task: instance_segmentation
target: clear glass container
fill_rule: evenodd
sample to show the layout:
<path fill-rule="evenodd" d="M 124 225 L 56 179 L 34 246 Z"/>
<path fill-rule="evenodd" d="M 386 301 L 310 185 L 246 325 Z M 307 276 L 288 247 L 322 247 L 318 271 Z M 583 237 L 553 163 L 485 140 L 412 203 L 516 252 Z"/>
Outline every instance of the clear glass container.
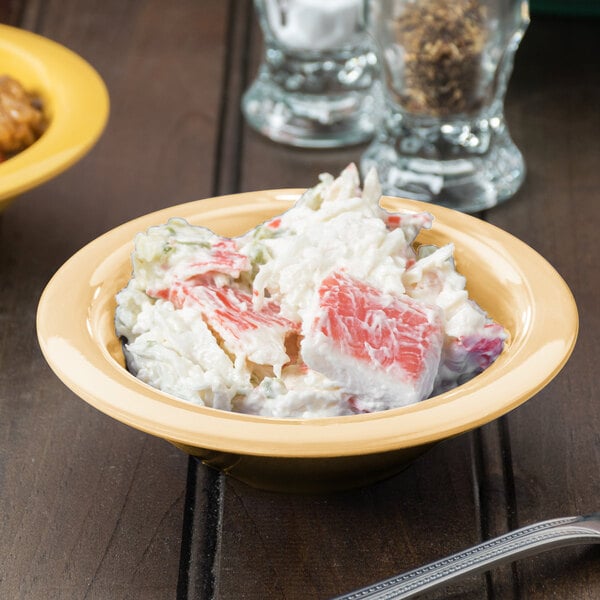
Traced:
<path fill-rule="evenodd" d="M 378 44 L 384 71 L 386 103 L 384 119 L 376 138 L 362 156 L 361 169 L 365 174 L 372 166 L 377 167 L 385 194 L 407 197 L 443 205 L 467 212 L 473 212 L 491 207 L 513 195 L 521 185 L 525 175 L 525 166 L 522 154 L 511 139 L 504 116 L 504 99 L 513 65 L 514 55 L 529 22 L 528 3 L 522 0 L 378 0 L 372 3 L 371 29 Z"/>
<path fill-rule="evenodd" d="M 379 63 L 375 44 L 368 32 L 369 0 L 254 0 L 264 38 L 264 56 L 257 77 L 242 99 L 242 109 L 247 122 L 254 128 L 273 140 L 295 146 L 314 148 L 338 147 L 363 142 L 372 138 L 382 114 L 383 97 Z"/>

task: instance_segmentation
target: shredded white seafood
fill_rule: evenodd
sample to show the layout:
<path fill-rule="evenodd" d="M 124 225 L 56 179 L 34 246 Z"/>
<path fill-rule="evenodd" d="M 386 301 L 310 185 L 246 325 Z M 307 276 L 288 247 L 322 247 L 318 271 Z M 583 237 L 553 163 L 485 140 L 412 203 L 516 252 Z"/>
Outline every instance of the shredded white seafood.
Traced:
<path fill-rule="evenodd" d="M 465 381 L 487 367 L 502 350 L 506 332 L 468 297 L 465 278 L 454 269 L 453 246 L 412 248 L 420 229 L 431 227 L 433 218 L 428 212 L 388 212 L 379 206 L 381 191 L 375 170 L 368 174 L 361 190 L 358 169 L 351 164 L 336 178 L 327 173 L 287 211 L 237 238 L 222 238 L 211 231 L 176 218 L 136 235 L 132 279 L 117 296 L 116 331 L 123 340 L 129 369 L 143 381 L 181 399 L 206 406 L 264 416 L 310 418 L 352 414 L 392 408 L 420 400 Z M 420 319 L 418 332 L 411 323 L 412 318 Z"/>

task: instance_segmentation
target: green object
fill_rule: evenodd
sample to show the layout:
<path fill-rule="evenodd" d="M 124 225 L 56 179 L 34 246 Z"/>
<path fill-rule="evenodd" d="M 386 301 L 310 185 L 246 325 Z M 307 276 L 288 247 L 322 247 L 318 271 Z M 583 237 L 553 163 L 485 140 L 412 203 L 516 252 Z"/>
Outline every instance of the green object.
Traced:
<path fill-rule="evenodd" d="M 530 10 L 532 14 L 548 14 L 570 16 L 600 16 L 600 0 L 530 0 Z"/>

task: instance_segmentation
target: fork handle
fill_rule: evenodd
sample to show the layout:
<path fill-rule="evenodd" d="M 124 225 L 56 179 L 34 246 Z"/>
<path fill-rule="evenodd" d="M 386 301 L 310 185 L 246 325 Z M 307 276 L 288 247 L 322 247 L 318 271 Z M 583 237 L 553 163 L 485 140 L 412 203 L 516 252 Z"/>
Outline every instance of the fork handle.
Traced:
<path fill-rule="evenodd" d="M 597 523 L 597 515 L 562 518 L 536 523 L 487 541 L 463 551 L 413 570 L 377 583 L 337 597 L 332 600 L 399 600 L 406 599 L 443 585 L 452 578 L 488 570 L 490 567 L 557 547 L 582 543 L 600 543 L 600 530 Z M 594 524 L 586 525 L 586 521 L 593 521 Z"/>

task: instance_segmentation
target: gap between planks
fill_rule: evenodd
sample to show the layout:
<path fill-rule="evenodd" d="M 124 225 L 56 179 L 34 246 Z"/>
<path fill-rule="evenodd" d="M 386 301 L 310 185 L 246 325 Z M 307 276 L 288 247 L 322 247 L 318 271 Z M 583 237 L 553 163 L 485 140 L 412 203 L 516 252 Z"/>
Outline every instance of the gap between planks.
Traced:
<path fill-rule="evenodd" d="M 223 503 L 223 475 L 213 469 L 205 468 L 195 457 L 189 457 L 186 490 L 177 596 L 177 600 L 213 600 L 216 596 L 216 564 L 218 559 Z M 244 126 L 240 108 L 241 98 L 248 81 L 248 58 L 251 41 L 253 6 L 250 0 L 229 0 L 226 40 L 226 51 L 223 64 L 223 81 L 221 91 L 222 102 L 218 118 L 218 134 L 215 146 L 215 166 L 211 190 L 213 196 L 239 192 Z"/>

